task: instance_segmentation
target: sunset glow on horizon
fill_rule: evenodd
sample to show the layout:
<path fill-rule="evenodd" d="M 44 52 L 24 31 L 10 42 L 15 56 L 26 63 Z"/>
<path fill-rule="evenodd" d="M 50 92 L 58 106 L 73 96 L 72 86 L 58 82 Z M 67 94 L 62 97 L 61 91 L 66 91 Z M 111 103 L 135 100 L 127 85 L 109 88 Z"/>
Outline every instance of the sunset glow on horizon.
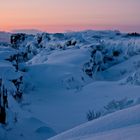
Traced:
<path fill-rule="evenodd" d="M 140 32 L 140 15 L 139 17 L 140 11 L 140 0 L 84 0 L 0 0 L 0 30 L 9 31 L 19 29 L 36 29 L 44 31 L 53 32 L 61 32 L 69 30 L 74 30 L 97 29 L 103 29 L 101 30 L 110 29 L 118 29 L 122 31 L 136 31 Z"/>

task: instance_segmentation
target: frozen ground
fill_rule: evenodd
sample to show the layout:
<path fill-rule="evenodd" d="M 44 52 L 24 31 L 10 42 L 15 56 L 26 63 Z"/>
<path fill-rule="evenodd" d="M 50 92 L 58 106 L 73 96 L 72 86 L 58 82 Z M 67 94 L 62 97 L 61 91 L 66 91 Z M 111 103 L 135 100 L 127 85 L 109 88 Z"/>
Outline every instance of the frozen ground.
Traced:
<path fill-rule="evenodd" d="M 140 37 L 123 34 L 117 31 L 86 31 L 82 32 L 76 32 L 61 34 L 50 34 L 44 33 L 35 36 L 31 35 L 20 35 L 17 39 L 14 34 L 14 40 L 12 44 L 8 46 L 0 45 L 0 76 L 3 80 L 4 85 L 8 90 L 8 98 L 9 108 L 6 109 L 7 115 L 7 125 L 1 125 L 0 130 L 0 140 L 17 140 L 21 139 L 28 140 L 32 139 L 37 140 L 44 140 L 49 138 L 53 140 L 97 140 L 106 139 L 115 140 L 120 139 L 125 140 L 138 140 L 140 127 L 140 92 L 140 79 Z M 23 76 L 23 86 L 22 84 L 23 97 L 20 102 L 15 100 L 12 95 L 17 89 L 11 81 L 21 76 Z M 116 108 L 112 111 L 106 111 L 104 107 L 108 105 L 112 100 L 117 101 L 124 101 L 121 109 Z M 87 117 L 88 110 L 100 111 L 102 115 L 98 119 L 88 122 Z M 9 62 L 9 57 L 15 54 L 20 54 L 19 71 L 15 71 L 14 62 Z M 133 102 L 129 104 L 126 103 L 127 100 Z M 22 71 L 23 67 L 27 70 Z"/>

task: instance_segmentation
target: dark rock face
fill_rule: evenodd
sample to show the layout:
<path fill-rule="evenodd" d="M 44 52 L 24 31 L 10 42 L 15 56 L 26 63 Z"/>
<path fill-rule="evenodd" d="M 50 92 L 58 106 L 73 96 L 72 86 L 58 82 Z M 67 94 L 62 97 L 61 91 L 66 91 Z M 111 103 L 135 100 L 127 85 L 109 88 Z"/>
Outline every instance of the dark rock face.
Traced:
<path fill-rule="evenodd" d="M 136 32 L 132 33 L 129 33 L 125 36 L 128 37 L 140 37 L 140 34 Z"/>
<path fill-rule="evenodd" d="M 5 124 L 6 122 L 6 112 L 4 107 L 0 106 L 0 123 Z"/>

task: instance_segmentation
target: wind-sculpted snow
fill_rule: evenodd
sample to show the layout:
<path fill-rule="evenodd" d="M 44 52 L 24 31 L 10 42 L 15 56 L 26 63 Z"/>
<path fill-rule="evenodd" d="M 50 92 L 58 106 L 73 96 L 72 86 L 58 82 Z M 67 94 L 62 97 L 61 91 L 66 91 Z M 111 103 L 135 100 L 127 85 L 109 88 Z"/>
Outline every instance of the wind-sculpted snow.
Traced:
<path fill-rule="evenodd" d="M 140 135 L 138 132 L 138 131 L 140 127 L 140 118 L 139 120 L 140 114 L 140 105 L 134 107 L 120 111 L 117 112 L 106 116 L 79 126 L 63 133 L 48 140 L 79 140 L 77 139 L 86 140 L 100 140 L 104 137 L 106 140 L 109 138 L 112 140 L 122 139 L 123 140 L 128 140 L 126 139 L 134 140 L 138 140 L 138 139 Z M 121 131 L 123 131 L 126 133 L 121 133 Z M 122 135 L 116 135 L 120 133 Z M 129 133 L 130 131 L 130 135 Z"/>
<path fill-rule="evenodd" d="M 103 115 L 104 107 L 112 101 L 121 101 L 126 99 L 139 102 L 140 94 L 139 80 L 140 60 L 140 39 L 139 35 L 135 33 L 129 34 L 120 33 L 119 31 L 91 31 L 60 33 L 53 34 L 45 33 L 41 33 L 36 35 L 18 34 L 11 34 L 11 44 L 0 43 L 0 79 L 2 79 L 2 87 L 4 86 L 1 91 L 3 94 L 7 93 L 8 105 L 6 108 L 6 124 L 0 126 L 0 139 L 10 139 L 14 140 L 25 139 L 44 140 L 55 135 L 80 125 L 81 126 L 57 137 L 59 139 L 63 138 L 78 139 L 92 139 L 97 131 L 100 135 L 99 136 L 108 138 L 108 133 L 112 132 L 113 136 L 121 133 L 120 130 L 125 132 L 132 130 L 132 134 L 139 129 L 139 113 L 138 115 L 139 107 L 140 106 L 116 112 L 100 118 L 92 122 L 82 125 L 80 124 L 88 122 L 86 114 L 91 110 L 100 111 Z M 129 128 L 128 122 L 133 126 Z M 125 105 L 122 109 L 126 108 Z M 140 136 L 136 133 L 137 136 Z"/>

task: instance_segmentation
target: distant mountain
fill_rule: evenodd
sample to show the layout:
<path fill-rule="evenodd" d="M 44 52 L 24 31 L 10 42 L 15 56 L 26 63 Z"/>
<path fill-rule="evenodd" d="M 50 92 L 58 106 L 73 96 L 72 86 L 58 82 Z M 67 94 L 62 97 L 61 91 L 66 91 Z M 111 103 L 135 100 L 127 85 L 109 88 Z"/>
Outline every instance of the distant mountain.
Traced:
<path fill-rule="evenodd" d="M 13 33 L 21 33 L 30 34 L 37 35 L 35 34 L 40 33 L 44 32 L 36 29 L 18 29 L 16 30 L 12 30 Z"/>

